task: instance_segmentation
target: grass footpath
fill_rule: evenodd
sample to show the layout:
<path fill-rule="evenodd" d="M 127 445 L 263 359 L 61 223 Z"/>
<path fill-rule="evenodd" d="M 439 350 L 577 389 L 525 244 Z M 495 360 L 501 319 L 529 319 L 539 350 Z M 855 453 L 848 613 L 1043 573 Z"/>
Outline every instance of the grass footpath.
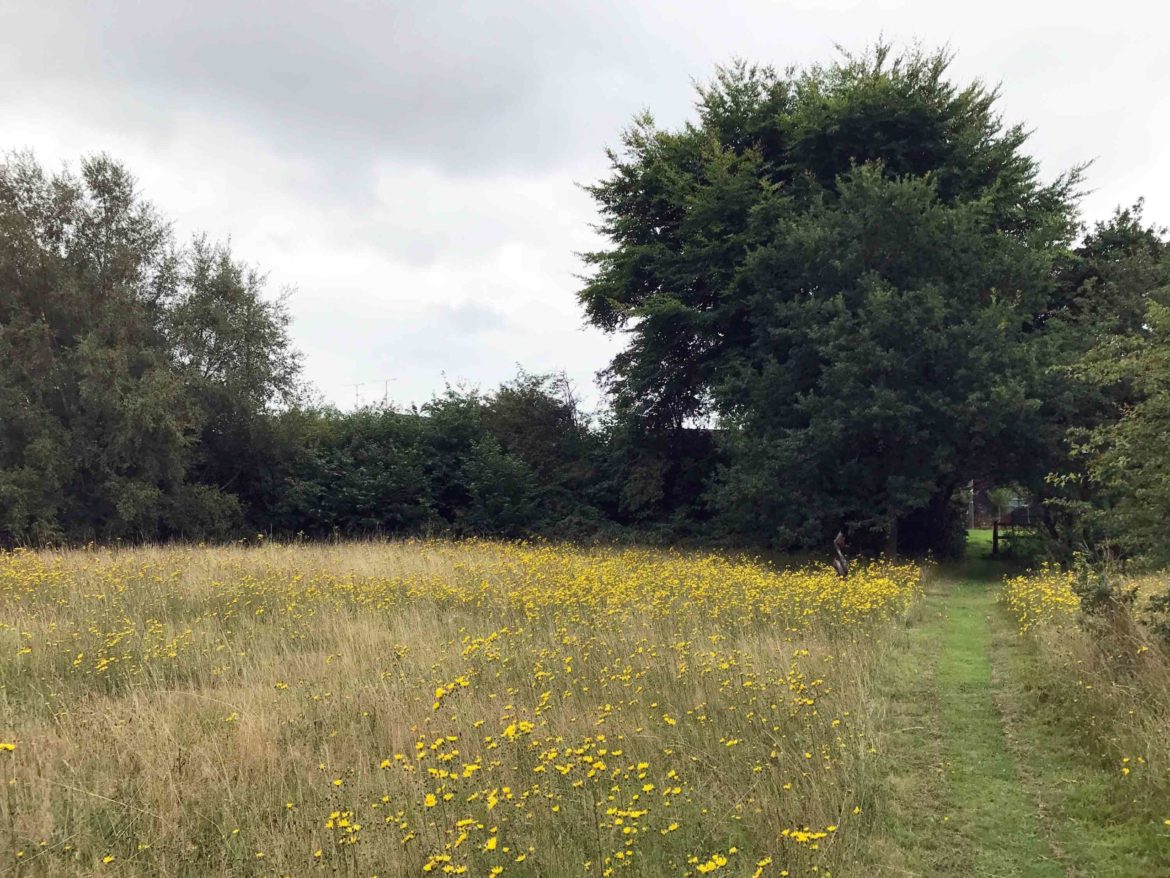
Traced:
<path fill-rule="evenodd" d="M 1170 832 L 1150 815 L 1135 819 L 1117 806 L 1119 778 L 1102 768 L 1058 716 L 1047 715 L 1035 682 L 1036 668 L 1031 643 L 1017 636 L 1013 625 L 996 602 L 998 576 L 986 576 L 976 567 L 932 581 L 919 614 L 907 624 L 899 660 L 889 666 L 877 698 L 885 701 L 887 737 L 880 745 L 886 756 L 886 794 L 867 853 L 855 873 L 894 876 L 1115 876 L 1170 876 Z"/>

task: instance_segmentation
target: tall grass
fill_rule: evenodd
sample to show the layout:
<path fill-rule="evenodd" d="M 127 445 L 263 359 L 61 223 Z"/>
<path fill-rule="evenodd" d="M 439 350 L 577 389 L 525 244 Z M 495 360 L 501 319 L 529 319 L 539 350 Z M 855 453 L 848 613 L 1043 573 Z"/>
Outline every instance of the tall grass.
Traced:
<path fill-rule="evenodd" d="M 872 721 L 866 687 L 883 647 L 882 630 L 916 599 L 920 578 L 914 566 L 872 565 L 843 583 L 826 568 L 779 572 L 747 561 L 631 550 L 614 551 L 486 543 L 399 542 L 247 548 L 156 548 L 0 554 L 0 835 L 0 867 L 19 875 L 566 875 L 805 874 L 812 869 L 830 872 L 847 857 L 871 794 Z"/>
<path fill-rule="evenodd" d="M 1116 582 L 1111 595 L 1104 595 L 1091 602 L 1091 612 L 1082 612 L 1074 574 L 1049 567 L 1004 581 L 1003 600 L 1018 620 L 1021 633 L 1035 642 L 1038 679 L 1031 682 L 1037 696 L 1055 716 L 1083 739 L 1083 753 L 1117 776 L 1113 807 L 1132 814 L 1152 813 L 1170 820 L 1170 686 L 1170 647 L 1146 621 L 1143 610 L 1153 593 L 1166 590 L 1164 574 Z M 1132 599 L 1117 599 L 1128 591 Z"/>

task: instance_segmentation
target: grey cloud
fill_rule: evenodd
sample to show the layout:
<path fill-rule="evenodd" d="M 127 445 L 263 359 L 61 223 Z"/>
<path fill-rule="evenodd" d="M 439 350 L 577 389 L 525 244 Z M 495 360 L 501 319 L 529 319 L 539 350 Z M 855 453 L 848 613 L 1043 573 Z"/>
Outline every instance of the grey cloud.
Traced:
<path fill-rule="evenodd" d="M 562 161 L 567 150 L 597 150 L 597 144 L 580 144 L 571 123 L 587 104 L 591 115 L 602 114 L 607 133 L 626 119 L 631 109 L 607 107 L 606 99 L 622 92 L 630 59 L 646 61 L 646 42 L 620 2 L 591 4 L 587 10 L 531 0 L 510 3 L 410 1 L 380 4 L 355 2 L 262 4 L 223 0 L 185 4 L 104 0 L 74 4 L 66 16 L 59 4 L 26 5 L 17 22 L 25 37 L 14 45 L 21 67 L 48 80 L 104 79 L 122 101 L 131 94 L 160 115 L 178 108 L 232 116 L 268 133 L 282 149 L 327 157 L 339 176 L 362 171 L 374 157 L 390 156 L 401 161 L 434 165 L 452 174 L 472 174 L 488 168 L 545 168 Z"/>
<path fill-rule="evenodd" d="M 431 306 L 398 320 L 388 316 L 346 321 L 344 326 L 335 323 L 332 331 L 321 332 L 310 347 L 309 353 L 324 373 L 339 376 L 335 383 L 320 388 L 329 397 L 343 403 L 380 398 L 385 393 L 400 406 L 425 402 L 448 381 L 489 389 L 514 376 L 517 362 L 534 371 L 566 370 L 586 391 L 585 396 L 592 404 L 597 398 L 589 390 L 592 369 L 612 348 L 594 332 L 534 330 L 529 321 L 475 301 L 458 304 Z M 546 328 L 551 322 L 546 315 L 535 319 Z"/>
<path fill-rule="evenodd" d="M 664 126 L 678 125 L 692 112 L 691 78 L 708 78 L 714 65 L 736 56 L 781 66 L 827 60 L 836 42 L 858 49 L 879 35 L 956 48 L 955 78 L 1002 81 L 1004 118 L 1036 130 L 1030 146 L 1048 177 L 1094 156 L 1084 208 L 1089 221 L 1145 194 L 1148 219 L 1170 225 L 1170 68 L 1163 63 L 1166 11 L 1144 0 L 1114 0 L 1107 16 L 1075 2 L 995 0 L 959 9 L 927 0 L 746 0 L 725 4 L 670 0 L 406 0 L 333 2 L 234 0 L 0 0 L 0 149 L 34 147 L 48 166 L 107 149 L 139 173 L 145 194 L 184 231 L 234 238 L 238 254 L 268 270 L 274 289 L 295 285 L 293 338 L 306 354 L 307 375 L 334 402 L 352 402 L 352 382 L 397 377 L 391 391 L 399 401 L 424 400 L 448 377 L 475 379 L 487 388 L 512 374 L 517 361 L 535 370 L 565 367 L 583 388 L 622 342 L 581 328 L 574 253 L 596 248 L 594 206 L 574 185 L 605 173 L 603 150 L 636 111 L 649 106 Z"/>
<path fill-rule="evenodd" d="M 468 302 L 460 304 L 444 306 L 438 309 L 437 322 L 445 324 L 457 333 L 480 333 L 507 328 L 507 317 L 489 306 L 475 302 Z"/>

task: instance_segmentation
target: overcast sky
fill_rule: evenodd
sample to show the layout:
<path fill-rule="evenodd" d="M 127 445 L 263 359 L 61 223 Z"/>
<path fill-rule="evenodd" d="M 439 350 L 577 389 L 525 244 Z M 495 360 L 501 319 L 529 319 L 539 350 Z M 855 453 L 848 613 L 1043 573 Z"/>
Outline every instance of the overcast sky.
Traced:
<path fill-rule="evenodd" d="M 356 398 L 381 399 L 388 378 L 391 400 L 423 402 L 449 378 L 492 387 L 522 364 L 531 371 L 565 369 L 592 401 L 594 376 L 621 343 L 584 326 L 575 299 L 580 252 L 597 247 L 592 201 L 575 186 L 605 173 L 604 148 L 636 112 L 649 107 L 663 127 L 677 126 L 692 113 L 693 84 L 733 57 L 783 66 L 833 59 L 836 42 L 858 51 L 878 37 L 953 48 L 955 77 L 1002 83 L 1005 118 L 1034 128 L 1030 147 L 1048 177 L 1078 162 L 1094 160 L 1083 212 L 1090 221 L 1145 195 L 1148 218 L 1170 226 L 1170 72 L 1166 36 L 1170 17 L 1157 2 L 890 2 L 886 0 L 786 0 L 782 2 L 576 2 L 403 0 L 399 2 L 250 2 L 239 0 L 80 2 L 0 0 L 0 150 L 30 148 L 50 168 L 104 150 L 130 166 L 145 193 L 186 237 L 197 231 L 232 240 L 236 254 L 268 272 L 272 291 L 291 286 L 294 342 L 304 354 L 306 376 L 326 399 L 350 407 Z"/>

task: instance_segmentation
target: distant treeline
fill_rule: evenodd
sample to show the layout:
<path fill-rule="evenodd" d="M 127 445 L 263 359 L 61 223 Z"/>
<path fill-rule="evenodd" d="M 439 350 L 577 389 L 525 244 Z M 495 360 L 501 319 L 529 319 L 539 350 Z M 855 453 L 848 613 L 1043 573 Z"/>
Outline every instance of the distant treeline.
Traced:
<path fill-rule="evenodd" d="M 287 437 L 296 437 L 284 467 L 282 495 L 272 503 L 258 504 L 252 520 L 282 533 L 300 532 L 312 536 L 420 532 L 519 537 L 536 535 L 577 539 L 612 539 L 637 532 L 643 538 L 703 538 L 703 525 L 712 517 L 704 504 L 704 476 L 713 472 L 718 456 L 711 432 L 690 428 L 671 447 L 612 423 L 594 423 L 579 410 L 564 376 L 521 374 L 490 393 L 450 388 L 417 411 L 366 408 L 351 412 L 323 409 L 289 411 L 277 417 L 278 430 Z"/>
<path fill-rule="evenodd" d="M 631 526 L 673 537 L 696 533 L 707 515 L 700 498 L 716 457 L 709 433 L 691 430 L 671 445 L 614 422 L 597 423 L 580 410 L 564 377 L 525 374 L 489 393 L 451 388 L 416 411 L 368 408 L 345 412 L 309 401 L 287 332 L 288 316 L 282 299 L 265 295 L 264 277 L 233 257 L 228 247 L 199 238 L 180 246 L 161 217 L 139 197 L 129 171 L 107 157 L 86 159 L 79 174 L 47 175 L 30 155 L 14 155 L 0 168 L 0 542 L 7 545 L 117 540 L 229 539 L 261 533 L 315 537 L 434 533 L 522 536 L 615 537 Z"/>
<path fill-rule="evenodd" d="M 1139 203 L 1090 228 L 1077 215 L 1082 169 L 1042 183 L 1023 128 L 1002 125 L 993 90 L 949 82 L 947 55 L 915 52 L 897 56 L 881 44 L 866 54 L 796 72 L 736 63 L 699 90 L 698 120 L 673 132 L 639 116 L 610 155 L 611 174 L 591 187 L 609 246 L 584 258 L 590 272 L 578 297 L 588 321 L 628 342 L 601 376 L 607 402 L 601 414 L 582 413 L 563 377 L 523 373 L 494 391 L 450 389 L 415 411 L 368 408 L 346 413 L 310 402 L 290 340 L 284 300 L 266 294 L 264 278 L 219 243 L 176 241 L 167 223 L 138 194 L 128 171 L 106 156 L 83 160 L 79 174 L 46 174 L 28 154 L 0 164 L 0 541 L 8 544 L 95 540 L 228 539 L 259 532 L 314 537 L 417 533 L 697 540 L 779 548 L 823 546 L 842 528 L 855 548 L 952 554 L 962 547 L 964 490 L 972 479 L 1010 487 L 1042 508 L 1040 526 L 1057 555 L 1092 550 L 1158 560 L 1170 551 L 1160 533 L 1170 509 L 1170 257 L 1165 230 L 1144 223 Z"/>

